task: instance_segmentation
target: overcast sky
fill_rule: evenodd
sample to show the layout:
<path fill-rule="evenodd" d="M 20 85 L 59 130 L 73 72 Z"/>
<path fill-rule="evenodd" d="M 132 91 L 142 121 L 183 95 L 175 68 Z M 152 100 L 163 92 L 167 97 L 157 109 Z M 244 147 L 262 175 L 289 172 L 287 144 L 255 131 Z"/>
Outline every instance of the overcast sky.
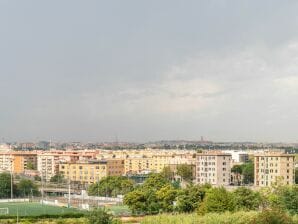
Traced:
<path fill-rule="evenodd" d="M 298 1 L 250 0 L 245 1 L 229 0 L 192 1 L 156 0 L 145 1 L 135 0 L 84 1 L 78 0 L 24 1 L 2 0 L 0 6 L 0 137 L 8 141 L 16 140 L 99 141 L 145 141 L 168 139 L 186 139 L 199 140 L 201 136 L 213 141 L 279 141 L 298 142 Z"/>

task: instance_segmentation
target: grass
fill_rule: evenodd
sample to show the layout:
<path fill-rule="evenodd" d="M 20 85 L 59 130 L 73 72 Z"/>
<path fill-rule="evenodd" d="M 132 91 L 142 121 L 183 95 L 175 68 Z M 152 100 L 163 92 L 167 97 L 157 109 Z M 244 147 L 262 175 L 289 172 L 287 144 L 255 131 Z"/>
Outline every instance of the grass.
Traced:
<path fill-rule="evenodd" d="M 129 210 L 128 206 L 122 205 L 116 205 L 114 206 L 107 206 L 106 208 L 110 210 L 111 211 L 113 215 L 118 216 L 129 216 L 131 215 L 131 211 Z"/>
<path fill-rule="evenodd" d="M 80 211 L 78 210 L 73 208 L 69 208 L 59 207 L 47 205 L 43 205 L 39 203 L 32 203 L 28 202 L 26 203 L 0 203 L 0 208 L 8 208 L 9 210 L 9 216 L 13 216 L 18 214 L 20 216 L 37 216 L 46 214 L 51 215 L 59 214 L 76 213 Z"/>

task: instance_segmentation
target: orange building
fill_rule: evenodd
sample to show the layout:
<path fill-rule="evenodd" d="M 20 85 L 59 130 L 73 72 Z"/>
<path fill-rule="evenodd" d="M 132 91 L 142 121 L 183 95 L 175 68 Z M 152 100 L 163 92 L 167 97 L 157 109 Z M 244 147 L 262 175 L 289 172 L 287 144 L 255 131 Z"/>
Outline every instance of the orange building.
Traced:
<path fill-rule="evenodd" d="M 18 174 L 20 173 L 24 173 L 26 169 L 36 169 L 37 167 L 37 153 L 35 152 L 21 152 L 17 151 L 11 153 L 12 155 L 12 168 L 13 172 Z"/>

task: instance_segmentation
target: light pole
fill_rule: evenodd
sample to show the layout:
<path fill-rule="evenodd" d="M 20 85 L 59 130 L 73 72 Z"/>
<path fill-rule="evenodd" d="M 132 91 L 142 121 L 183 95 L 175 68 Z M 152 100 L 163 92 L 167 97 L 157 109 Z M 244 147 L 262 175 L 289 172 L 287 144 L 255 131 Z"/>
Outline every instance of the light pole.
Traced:
<path fill-rule="evenodd" d="M 13 198 L 13 166 L 12 168 L 13 164 L 13 159 L 11 159 L 10 171 L 11 175 L 11 201 Z"/>

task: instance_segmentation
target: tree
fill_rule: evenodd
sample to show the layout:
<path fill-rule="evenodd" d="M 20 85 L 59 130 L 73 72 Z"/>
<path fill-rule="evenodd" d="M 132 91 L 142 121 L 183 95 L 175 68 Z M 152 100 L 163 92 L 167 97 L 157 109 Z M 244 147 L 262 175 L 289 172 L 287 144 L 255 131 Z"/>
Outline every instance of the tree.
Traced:
<path fill-rule="evenodd" d="M 133 214 L 157 214 L 161 208 L 156 195 L 156 191 L 154 189 L 150 188 L 146 189 L 142 187 L 141 187 L 125 195 L 124 200 L 124 204 L 128 205 L 130 209 L 131 209 Z"/>
<path fill-rule="evenodd" d="M 138 213 L 145 214 L 157 214 L 162 208 L 162 200 L 171 200 L 162 195 L 167 190 L 162 188 L 172 184 L 164 175 L 160 173 L 158 174 L 154 173 L 149 176 L 146 180 L 142 186 L 138 187 L 133 191 L 126 194 L 124 198 L 124 203 L 131 209 L 134 214 Z M 159 192 L 159 197 L 158 199 L 157 192 Z M 169 194 L 171 199 L 172 193 Z M 161 191 L 159 190 L 164 189 Z"/>
<path fill-rule="evenodd" d="M 120 222 L 114 219 L 112 214 L 109 214 L 105 209 L 99 208 L 94 208 L 87 216 L 88 222 L 91 224 L 113 224 L 120 223 Z"/>
<path fill-rule="evenodd" d="M 11 195 L 11 174 L 7 173 L 0 173 L 0 198 L 9 198 Z"/>
<path fill-rule="evenodd" d="M 177 205 L 176 207 L 179 212 L 182 212 L 187 213 L 192 212 L 196 209 L 197 209 L 200 204 L 203 200 L 205 196 L 206 193 L 211 186 L 208 184 L 204 184 L 206 185 L 189 185 L 184 189 L 179 192 L 177 199 Z"/>
<path fill-rule="evenodd" d="M 198 209 L 199 214 L 203 214 L 211 212 L 219 213 L 227 211 L 234 211 L 236 206 L 235 201 L 235 200 L 232 193 L 227 191 L 224 187 L 220 187 L 218 188 L 211 188 L 207 193 L 202 204 L 200 205 L 199 210 Z"/>
<path fill-rule="evenodd" d="M 158 190 L 164 186 L 171 183 L 170 181 L 163 176 L 163 174 L 159 173 L 152 173 L 154 174 L 150 174 L 150 175 L 146 180 L 143 185 L 144 188 L 154 188 L 152 189 Z"/>
<path fill-rule="evenodd" d="M 51 177 L 50 182 L 55 183 L 61 183 L 65 182 L 65 180 L 63 174 L 62 174 L 58 172 L 58 173 Z"/>
<path fill-rule="evenodd" d="M 254 163 L 251 161 L 249 161 L 249 162 L 242 165 L 243 182 L 246 184 L 249 184 L 254 182 Z"/>
<path fill-rule="evenodd" d="M 259 193 L 257 192 L 255 192 L 248 188 L 243 187 L 239 187 L 233 192 L 237 210 L 257 210 L 259 207 L 261 203 L 261 197 Z"/>
<path fill-rule="evenodd" d="M 232 182 L 235 183 L 240 186 L 241 184 L 242 175 L 243 169 L 242 171 L 243 167 L 242 165 L 234 165 L 231 170 L 231 171 L 234 175 L 232 176 L 233 178 Z"/>
<path fill-rule="evenodd" d="M 231 172 L 238 174 L 242 174 L 242 165 L 235 165 L 231 168 Z"/>
<path fill-rule="evenodd" d="M 89 186 L 88 190 L 88 194 L 91 195 L 102 196 L 106 196 L 110 197 L 112 196 L 116 196 L 119 194 L 123 195 L 133 190 L 134 184 L 134 182 L 130 179 L 126 177 L 118 176 L 110 176 L 102 178 L 99 182 L 98 182 Z"/>
<path fill-rule="evenodd" d="M 34 180 L 37 181 L 41 181 L 41 177 L 37 175 L 35 177 L 34 175 Z"/>
<path fill-rule="evenodd" d="M 298 186 L 280 186 L 278 191 L 274 192 L 277 197 L 277 199 L 280 203 L 280 208 L 282 208 L 286 210 L 292 214 L 298 214 Z"/>
<path fill-rule="evenodd" d="M 186 181 L 187 182 L 191 182 L 193 179 L 193 168 L 191 165 L 183 164 L 182 164 L 177 166 L 177 175 L 181 176 L 182 180 Z"/>
<path fill-rule="evenodd" d="M 161 173 L 166 179 L 171 180 L 174 178 L 174 174 L 170 167 L 169 166 L 165 166 L 167 167 L 164 167 Z"/>
<path fill-rule="evenodd" d="M 163 212 L 172 212 L 174 209 L 174 202 L 176 199 L 178 192 L 177 188 L 176 190 L 172 185 L 167 185 L 163 187 L 158 191 L 156 193 L 158 201 L 159 199 L 160 206 Z"/>
<path fill-rule="evenodd" d="M 295 183 L 298 184 L 298 168 L 296 168 L 295 171 Z"/>
<path fill-rule="evenodd" d="M 27 165 L 27 169 L 32 170 L 36 170 L 36 166 L 31 162 L 29 161 Z"/>
<path fill-rule="evenodd" d="M 39 194 L 38 187 L 29 179 L 21 179 L 19 183 L 17 185 L 17 190 L 19 195 L 23 197 L 29 196 L 29 195 L 33 196 L 38 196 Z"/>

